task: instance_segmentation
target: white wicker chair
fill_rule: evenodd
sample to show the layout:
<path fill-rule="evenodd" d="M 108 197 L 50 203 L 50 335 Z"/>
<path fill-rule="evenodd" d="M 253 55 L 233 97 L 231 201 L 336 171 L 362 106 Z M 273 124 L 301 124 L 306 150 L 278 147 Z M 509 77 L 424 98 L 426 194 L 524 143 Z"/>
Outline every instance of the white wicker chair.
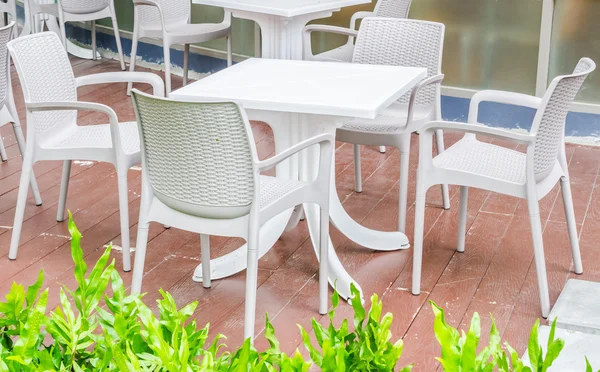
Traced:
<path fill-rule="evenodd" d="M 132 122 L 119 124 L 115 112 L 107 106 L 97 103 L 77 101 L 77 87 L 93 84 L 100 84 L 135 81 L 151 84 L 156 95 L 164 95 L 164 83 L 158 75 L 148 73 L 112 72 L 96 74 L 75 78 L 66 52 L 58 36 L 50 31 L 21 37 L 8 43 L 8 47 L 16 67 L 23 91 L 27 114 L 27 140 L 20 183 L 9 255 L 10 259 L 16 260 L 27 195 L 27 189 L 33 164 L 38 161 L 47 160 L 64 160 L 61 188 L 57 216 L 57 221 L 63 221 L 71 166 L 71 160 L 85 160 L 109 162 L 115 165 L 117 171 L 124 271 L 129 271 L 131 267 L 130 258 L 127 171 L 130 167 L 140 162 L 139 137 L 136 123 Z M 111 124 L 82 126 L 77 126 L 77 111 L 94 111 L 106 114 Z M 39 63 L 42 57 L 44 63 Z"/>
<path fill-rule="evenodd" d="M 415 88 L 389 107 L 377 119 L 352 119 L 336 131 L 336 140 L 354 144 L 354 156 L 356 191 L 362 192 L 360 153 L 359 145 L 373 145 L 398 147 L 401 153 L 400 175 L 399 212 L 398 229 L 405 233 L 407 204 L 411 134 L 430 120 L 441 120 L 440 85 L 444 76 L 441 72 L 442 56 L 445 28 L 443 24 L 425 21 L 376 17 L 365 18 L 358 32 L 345 29 L 336 29 L 331 31 L 357 35 L 356 45 L 352 62 L 357 63 L 428 67 L 428 77 L 419 83 Z M 442 185 L 442 191 L 444 208 L 449 209 L 450 205 L 447 185 Z M 436 134 L 437 147 L 441 152 L 444 148 L 443 135 L 439 130 Z M 308 37 L 309 25 L 304 36 Z"/>
<path fill-rule="evenodd" d="M 200 43 L 225 37 L 227 41 L 227 65 L 231 66 L 232 62 L 231 39 L 231 16 L 230 12 L 226 12 L 222 23 L 212 23 L 190 24 L 191 16 L 191 0 L 134 0 L 134 30 L 132 40 L 132 46 L 130 66 L 131 71 L 134 71 L 136 60 L 138 41 L 142 38 L 148 38 L 163 41 L 166 89 L 167 96 L 171 91 L 171 77 L 170 46 L 176 44 L 184 44 L 183 84 L 186 85 L 188 81 L 189 49 L 191 43 Z"/>
<path fill-rule="evenodd" d="M 551 83 L 543 99 L 522 94 L 497 91 L 481 91 L 474 95 L 471 101 L 468 124 L 452 122 L 431 122 L 421 128 L 417 188 L 412 293 L 418 295 L 420 291 L 425 203 L 425 195 L 430 186 L 444 182 L 460 185 L 459 228 L 457 250 L 463 253 L 465 246 L 468 187 L 475 187 L 521 198 L 527 199 L 541 303 L 542 315 L 545 319 L 549 315 L 550 307 L 538 200 L 548 194 L 560 180 L 571 246 L 575 273 L 583 273 L 569 178 L 568 165 L 565 152 L 564 133 L 565 119 L 570 106 L 587 75 L 595 69 L 594 61 L 584 57 L 578 64 L 573 74 L 556 77 Z M 480 102 L 496 102 L 533 108 L 538 110 L 528 135 L 477 125 L 478 111 Z M 439 129 L 455 131 L 467 133 L 464 138 L 440 155 L 432 157 L 431 133 Z M 527 149 L 525 153 L 478 141 L 475 134 L 484 135 L 526 145 Z"/>
<path fill-rule="evenodd" d="M 92 48 L 94 59 L 97 55 L 96 38 L 96 26 L 95 21 L 100 19 L 111 18 L 122 71 L 126 69 L 122 48 L 120 36 L 114 4 L 113 0 L 58 0 L 58 15 L 63 42 L 66 49 L 66 34 L 65 23 L 70 22 L 82 22 L 91 21 Z"/>
<path fill-rule="evenodd" d="M 319 278 L 320 297 L 319 313 L 327 313 L 328 269 L 329 187 L 333 146 L 333 137 L 326 133 L 304 141 L 264 161 L 258 160 L 251 128 L 243 108 L 233 102 L 181 102 L 155 98 L 132 90 L 142 141 L 142 193 L 132 288 L 133 293 L 141 292 L 149 225 L 153 221 L 200 234 L 204 287 L 211 287 L 209 235 L 246 238 L 248 245 L 248 256 L 246 280 L 245 338 L 254 337 L 258 261 L 259 229 L 265 222 L 298 204 L 315 203 L 321 208 Z M 259 175 L 302 150 L 317 144 L 320 148 L 320 161 L 318 174 L 313 182 L 296 181 Z"/>
<path fill-rule="evenodd" d="M 20 122 L 17 109 L 15 103 L 12 89 L 9 58 L 7 44 L 13 35 L 16 24 L 12 21 L 10 24 L 0 29 L 0 110 L 6 112 L 10 117 L 9 121 L 12 123 L 16 141 L 22 155 L 25 150 L 25 141 Z M 36 206 L 42 205 L 42 201 L 35 177 L 32 170 L 30 183 Z M 0 157 L 2 161 L 8 161 L 8 156 L 2 139 L 0 136 Z M 7 123 L 0 123 L 1 126 Z"/>
<path fill-rule="evenodd" d="M 361 11 L 354 14 L 351 18 L 350 25 L 348 29 L 352 31 L 357 30 L 357 21 L 369 17 L 407 18 L 411 6 L 412 0 L 378 0 L 376 5 L 373 11 Z M 311 60 L 345 62 L 351 62 L 354 51 L 354 36 L 349 35 L 347 43 L 340 47 L 315 55 L 311 56 Z M 330 26 L 324 25 L 311 25 L 309 28 L 310 32 L 330 32 Z"/>

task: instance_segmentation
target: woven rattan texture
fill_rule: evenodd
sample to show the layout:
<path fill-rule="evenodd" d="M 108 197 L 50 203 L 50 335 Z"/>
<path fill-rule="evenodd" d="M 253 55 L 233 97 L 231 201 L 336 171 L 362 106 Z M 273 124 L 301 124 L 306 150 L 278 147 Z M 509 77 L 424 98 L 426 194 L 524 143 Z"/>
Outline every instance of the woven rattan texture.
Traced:
<path fill-rule="evenodd" d="M 84 14 L 96 12 L 104 9 L 108 7 L 111 0 L 60 0 L 61 6 L 63 10 L 69 13 L 80 14 Z"/>
<path fill-rule="evenodd" d="M 14 49 L 13 58 L 20 74 L 25 100 L 32 102 L 65 101 L 77 101 L 77 93 L 73 73 L 68 56 L 57 35 L 51 31 L 34 35 L 30 37 L 17 39 L 11 42 Z M 36 133 L 41 133 L 57 125 L 72 124 L 76 118 L 76 111 L 48 111 L 32 113 Z"/>
<path fill-rule="evenodd" d="M 379 0 L 374 10 L 377 17 L 405 18 L 407 18 L 411 6 L 412 0 Z"/>
<path fill-rule="evenodd" d="M 60 141 L 49 146 L 49 148 L 67 149 L 94 148 L 102 148 L 107 149 L 113 147 L 110 128 L 108 124 L 95 124 L 97 125 L 79 126 L 75 132 Z M 139 134 L 138 133 L 137 122 L 125 122 L 119 124 L 119 130 L 121 145 L 125 154 L 130 155 L 140 152 Z"/>
<path fill-rule="evenodd" d="M 479 175 L 518 184 L 524 184 L 526 180 L 526 155 L 523 153 L 492 144 L 481 142 L 475 139 L 463 139 L 458 142 L 441 154 L 435 158 L 433 162 L 436 167 Z"/>
<path fill-rule="evenodd" d="M 0 32 L 0 79 L 0 103 L 4 102 L 7 96 L 8 90 L 8 85 L 9 61 L 7 45 L 13 31 L 11 27 L 10 29 L 5 29 Z"/>
<path fill-rule="evenodd" d="M 251 204 L 254 194 L 254 184 L 251 149 L 244 122 L 237 106 L 229 103 L 188 103 L 164 101 L 142 96 L 136 95 L 137 108 L 140 116 L 146 163 L 152 187 L 164 195 L 194 204 L 206 206 L 245 206 Z"/>
<path fill-rule="evenodd" d="M 191 4 L 189 0 L 154 0 L 159 5 L 166 23 L 167 25 L 173 21 L 180 21 L 188 19 L 191 11 Z M 141 24 L 146 27 L 152 28 L 156 28 L 160 27 L 160 15 L 157 7 L 141 5 L 139 8 L 139 16 Z"/>
<path fill-rule="evenodd" d="M 570 106 L 581 87 L 588 74 L 577 76 L 567 76 L 560 80 L 552 94 L 543 114 L 537 134 L 534 155 L 534 169 L 536 173 L 541 173 L 547 170 L 554 165 L 557 158 L 558 152 L 563 142 L 563 138 L 565 127 L 565 120 Z M 587 60 L 582 60 L 576 67 L 574 73 L 577 74 L 588 70 L 592 67 Z"/>
<path fill-rule="evenodd" d="M 289 193 L 308 185 L 306 182 L 290 180 L 275 177 L 265 176 L 260 176 L 260 206 L 265 207 Z"/>
<path fill-rule="evenodd" d="M 428 77 L 440 74 L 441 66 L 441 47 L 443 42 L 444 28 L 442 24 L 411 20 L 371 17 L 363 20 L 357 38 L 353 59 L 354 63 L 402 66 L 413 67 L 426 67 L 428 71 Z M 422 89 L 418 95 L 415 103 L 421 105 L 435 103 L 436 85 L 431 85 Z M 409 101 L 411 95 L 406 93 L 399 101 L 405 103 Z"/>
<path fill-rule="evenodd" d="M 354 49 L 354 45 L 348 44 L 343 45 L 343 46 L 318 54 L 318 58 L 326 58 L 337 61 L 346 62 L 351 62 L 353 57 Z"/>

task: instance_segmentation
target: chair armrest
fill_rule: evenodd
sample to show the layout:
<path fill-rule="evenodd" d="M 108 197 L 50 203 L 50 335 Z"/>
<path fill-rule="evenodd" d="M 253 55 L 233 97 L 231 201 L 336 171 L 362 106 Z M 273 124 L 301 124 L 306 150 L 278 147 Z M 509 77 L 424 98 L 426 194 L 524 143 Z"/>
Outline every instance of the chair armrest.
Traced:
<path fill-rule="evenodd" d="M 330 134 L 323 134 L 310 138 L 295 145 L 268 159 L 258 162 L 258 169 L 260 173 L 273 168 L 280 163 L 295 154 L 305 149 L 314 145 L 319 144 L 322 148 L 328 144 L 331 146 L 333 145 L 334 137 Z"/>
<path fill-rule="evenodd" d="M 75 78 L 75 83 L 77 87 L 89 85 L 111 83 L 146 83 L 151 85 L 153 89 L 153 93 L 155 96 L 164 97 L 164 82 L 158 75 L 147 72 L 111 72 L 92 74 Z"/>
<path fill-rule="evenodd" d="M 118 117 L 112 108 L 102 104 L 91 102 L 65 101 L 58 101 L 56 102 L 34 102 L 36 103 L 26 102 L 26 109 L 31 112 L 46 111 L 59 111 L 66 110 L 89 111 L 93 111 L 103 113 L 109 116 L 109 120 L 111 136 L 113 147 L 119 154 L 123 154 L 123 149 L 121 145 L 121 141 L 119 129 Z"/>
<path fill-rule="evenodd" d="M 425 125 L 419 130 L 419 134 L 424 134 L 428 133 L 430 134 L 437 129 L 467 133 L 480 134 L 499 139 L 507 140 L 518 143 L 530 145 L 536 142 L 535 141 L 536 137 L 530 134 L 523 134 L 501 129 L 488 127 L 484 125 L 468 123 L 443 121 L 434 121 Z"/>
<path fill-rule="evenodd" d="M 339 34 L 346 35 L 350 37 L 354 37 L 358 35 L 358 31 L 351 29 L 337 26 L 321 25 L 316 24 L 306 26 L 303 30 L 303 55 L 304 59 L 308 59 L 308 57 L 313 57 L 311 46 L 311 36 L 312 32 L 323 32 Z"/>
<path fill-rule="evenodd" d="M 367 17 L 374 16 L 375 16 L 375 13 L 371 11 L 358 11 L 352 15 L 350 22 L 350 29 L 355 30 L 357 29 L 356 24 L 359 19 L 363 19 Z"/>
<path fill-rule="evenodd" d="M 477 123 L 479 104 L 482 102 L 493 102 L 513 105 L 532 108 L 537 110 L 540 107 L 542 100 L 541 98 L 519 93 L 494 90 L 486 90 L 478 92 L 472 97 L 469 110 L 468 123 Z"/>
<path fill-rule="evenodd" d="M 65 110 L 90 111 L 94 111 L 107 114 L 111 120 L 118 121 L 116 113 L 109 107 L 100 103 L 72 101 L 58 101 L 54 102 L 26 102 L 26 109 L 32 112 L 47 111 L 61 111 Z"/>
<path fill-rule="evenodd" d="M 435 84 L 441 85 L 445 76 L 444 74 L 439 74 L 427 78 L 420 81 L 412 90 L 409 102 L 407 116 L 407 125 L 412 127 L 414 111 L 414 106 L 417 96 L 421 89 L 427 86 Z M 419 128 L 412 128 L 408 127 L 408 132 L 414 132 Z M 437 111 L 440 108 L 436 108 Z"/>

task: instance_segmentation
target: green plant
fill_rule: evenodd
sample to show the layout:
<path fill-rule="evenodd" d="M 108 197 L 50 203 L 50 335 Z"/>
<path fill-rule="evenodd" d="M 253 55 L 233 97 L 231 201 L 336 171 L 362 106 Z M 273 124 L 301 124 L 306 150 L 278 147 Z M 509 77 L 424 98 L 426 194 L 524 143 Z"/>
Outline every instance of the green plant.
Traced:
<path fill-rule="evenodd" d="M 468 371 L 485 372 L 492 371 L 496 364 L 494 358 L 495 353 L 499 350 L 500 344 L 500 336 L 494 321 L 492 321 L 492 325 L 490 333 L 490 343 L 477 355 L 477 349 L 481 335 L 481 324 L 479 314 L 475 313 L 472 318 L 468 332 L 460 334 L 456 329 L 446 323 L 443 309 L 439 307 L 434 303 L 430 302 L 435 316 L 434 327 L 434 332 L 437 339 L 441 346 L 442 354 L 440 358 L 437 358 L 446 372 L 457 372 Z"/>
<path fill-rule="evenodd" d="M 481 334 L 481 324 L 479 314 L 474 312 L 468 332 L 460 334 L 456 329 L 446 323 L 443 309 L 430 301 L 435 316 L 434 331 L 442 350 L 442 357 L 438 359 L 446 372 L 484 372 L 493 371 L 496 367 L 499 372 L 545 372 L 554 362 L 564 347 L 564 341 L 560 339 L 555 339 L 556 319 L 552 324 L 547 346 L 547 351 L 545 355 L 539 343 L 538 336 L 540 323 L 538 319 L 531 330 L 528 346 L 528 353 L 530 366 L 526 366 L 515 350 L 507 342 L 502 349 L 500 335 L 493 318 L 490 332 L 489 343 L 478 355 L 477 351 Z"/>
<path fill-rule="evenodd" d="M 320 323 L 313 319 L 312 323 L 318 345 L 321 351 L 314 347 L 306 330 L 299 325 L 304 344 L 310 354 L 312 360 L 324 371 L 393 371 L 402 353 L 403 347 L 402 339 L 392 344 L 390 340 L 392 336 L 390 329 L 393 318 L 392 313 L 386 313 L 381 319 L 382 309 L 382 304 L 375 293 L 371 299 L 371 307 L 367 315 L 361 300 L 360 292 L 352 283 L 351 288 L 352 299 L 351 303 L 354 310 L 354 332 L 349 331 L 348 321 L 344 319 L 340 327 L 336 328 L 333 323 L 336 308 L 339 304 L 339 297 L 336 291 L 332 297 L 332 309 L 329 313 L 329 326 L 326 330 Z M 406 372 L 412 370 L 412 365 L 403 368 L 401 372 Z"/>
<path fill-rule="evenodd" d="M 594 372 L 592 367 L 589 361 L 586 356 L 585 360 L 586 358 L 586 372 Z M 600 372 L 600 370 L 596 371 L 599 372 Z"/>

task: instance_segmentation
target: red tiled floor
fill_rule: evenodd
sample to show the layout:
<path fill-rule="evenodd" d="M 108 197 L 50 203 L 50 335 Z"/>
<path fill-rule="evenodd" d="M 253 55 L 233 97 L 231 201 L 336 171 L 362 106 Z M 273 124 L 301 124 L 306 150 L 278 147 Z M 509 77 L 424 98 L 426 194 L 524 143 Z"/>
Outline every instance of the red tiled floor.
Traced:
<path fill-rule="evenodd" d="M 457 228 L 457 194 L 454 186 L 451 190 L 452 208 L 448 211 L 442 210 L 440 188 L 432 188 L 429 194 L 426 216 L 422 294 L 414 297 L 410 292 L 412 251 L 376 252 L 358 246 L 332 228 L 332 237 L 341 260 L 352 276 L 361 284 L 367 300 L 373 292 L 383 297 L 385 310 L 394 313 L 393 338 L 404 338 L 406 345 L 401 364 L 416 363 L 415 371 L 432 371 L 440 368 L 434 358 L 439 351 L 433 333 L 429 299 L 445 307 L 451 324 L 466 328 L 474 311 L 481 313 L 484 334 L 488 333 L 492 313 L 504 338 L 520 352 L 525 351 L 529 329 L 540 315 L 537 286 L 526 204 L 516 199 L 480 190 L 470 190 L 466 253 L 455 252 Z M 27 206 L 18 261 L 9 262 L 7 257 L 21 164 L 11 127 L 7 125 L 0 128 L 10 159 L 0 166 L 0 295 L 6 294 L 12 280 L 29 284 L 34 281 L 39 270 L 44 269 L 53 294 L 49 303 L 56 305 L 59 283 L 74 285 L 66 223 L 57 223 L 55 217 L 61 171 L 60 162 L 38 163 L 35 168 L 44 204 L 37 208 L 30 199 Z M 191 301 L 200 301 L 195 314 L 199 323 L 211 322 L 212 333 L 223 332 L 229 336 L 228 344 L 233 348 L 242 342 L 245 273 L 213 283 L 211 290 L 191 281 L 191 275 L 199 260 L 199 238 L 193 234 L 153 224 L 151 229 L 144 284 L 147 301 L 154 302 L 159 288 L 169 290 L 181 305 Z M 326 322 L 317 312 L 317 263 L 303 222 L 293 231 L 285 233 L 275 246 L 260 262 L 257 321 L 257 333 L 262 333 L 265 311 L 269 313 L 285 352 L 302 346 L 296 324 L 311 330 L 310 318 Z M 360 194 L 353 192 L 352 146 L 338 143 L 336 160 L 337 190 L 348 212 L 364 225 L 383 230 L 395 230 L 397 225 L 399 152 L 391 147 L 384 155 L 369 147 L 362 147 L 364 191 Z M 107 242 L 120 243 L 115 172 L 111 165 L 98 163 L 74 165 L 67 204 L 84 236 L 83 242 L 86 259 L 91 262 L 98 258 Z M 600 236 L 600 149 L 570 145 L 567 150 L 570 157 L 575 211 L 580 231 L 585 271 L 581 279 L 600 280 L 599 242 Z M 544 233 L 551 298 L 554 302 L 568 277 L 573 276 L 560 190 L 558 186 L 540 202 Z M 86 87 L 80 90 L 80 99 L 108 104 L 115 109 L 121 121 L 134 120 L 134 114 L 123 83 Z M 132 169 L 129 173 L 131 240 L 135 242 L 139 204 L 140 172 Z M 272 132 L 265 124 L 252 123 L 261 159 L 273 154 Z M 118 70 L 118 63 L 73 60 L 75 75 Z M 219 256 L 238 247 L 241 240 L 211 237 L 212 255 Z M 417 152 L 412 151 L 409 200 L 414 200 Z M 88 112 L 80 115 L 81 124 L 99 123 L 106 119 L 102 115 Z M 25 121 L 21 90 L 15 76 L 13 83 L 21 120 Z M 414 225 L 414 205 L 409 203 L 407 231 L 411 232 Z M 342 303 L 336 321 L 352 315 L 350 307 Z M 453 133 L 445 136 L 448 147 L 460 137 Z M 131 283 L 131 273 L 122 273 L 125 283 Z M 119 268 L 122 255 L 116 250 L 114 254 Z M 181 85 L 181 80 L 174 77 L 174 87 Z M 259 338 L 256 346 L 265 346 L 265 342 Z M 418 142 L 416 138 L 411 143 L 416 151 Z"/>

